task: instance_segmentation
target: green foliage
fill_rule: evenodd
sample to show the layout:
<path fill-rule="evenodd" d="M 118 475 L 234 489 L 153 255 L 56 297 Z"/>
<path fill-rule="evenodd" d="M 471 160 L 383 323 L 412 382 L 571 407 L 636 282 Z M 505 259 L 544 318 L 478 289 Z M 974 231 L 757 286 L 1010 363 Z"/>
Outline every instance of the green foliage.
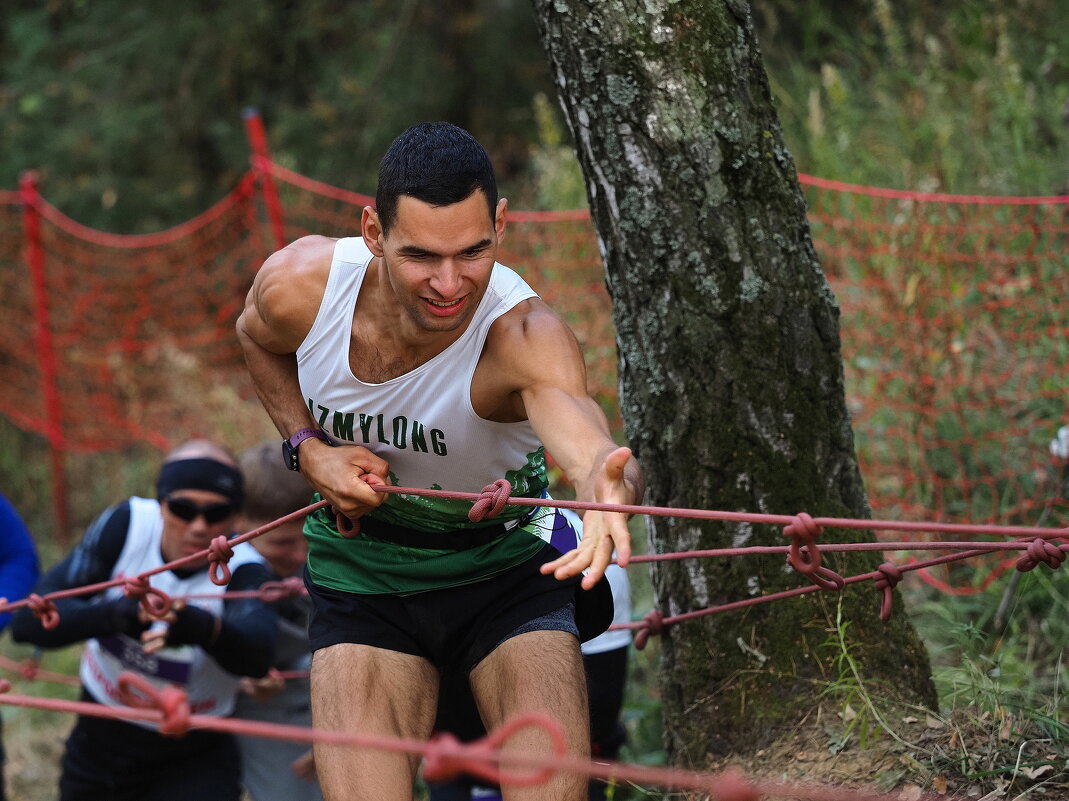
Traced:
<path fill-rule="evenodd" d="M 44 192 L 53 203 L 83 223 L 108 230 L 135 232 L 158 230 L 188 219 L 230 190 L 247 167 L 248 154 L 241 114 L 247 105 L 261 108 L 275 155 L 280 162 L 322 180 L 368 193 L 373 191 L 379 155 L 404 127 L 426 119 L 448 119 L 471 129 L 488 146 L 506 183 L 522 170 L 535 134 L 530 97 L 551 87 L 530 8 L 521 0 L 449 0 L 439 3 L 323 0 L 169 4 L 97 0 L 93 2 L 8 4 L 0 21 L 0 126 L 5 135 L 0 158 L 0 186 L 13 187 L 21 170 L 39 168 Z"/>
<path fill-rule="evenodd" d="M 1063 194 L 1069 186 L 1064 165 L 1069 154 L 1064 115 L 1069 93 L 1069 56 L 1064 47 L 1064 32 L 1069 26 L 1069 7 L 1054 0 L 1019 0 L 1009 3 L 980 0 L 933 4 L 879 0 L 834 5 L 803 0 L 755 3 L 756 21 L 786 137 L 801 171 L 853 182 L 931 191 L 1002 194 Z"/>
<path fill-rule="evenodd" d="M 1064 649 L 1069 637 L 1069 592 L 1064 575 L 1041 565 L 1026 574 L 1008 573 L 1002 580 L 975 594 L 955 597 L 916 588 L 912 589 L 915 624 L 920 634 L 929 642 L 935 679 L 943 702 L 952 709 L 964 705 L 993 713 L 1002 708 L 1055 716 L 1069 681 L 1069 673 L 1064 662 Z"/>
<path fill-rule="evenodd" d="M 563 129 L 555 108 L 545 94 L 539 93 L 533 98 L 533 107 L 538 135 L 537 144 L 531 149 L 527 184 L 532 195 L 532 202 L 523 204 L 533 206 L 539 209 L 572 209 L 585 207 L 587 203 L 584 178 L 567 133 Z"/>

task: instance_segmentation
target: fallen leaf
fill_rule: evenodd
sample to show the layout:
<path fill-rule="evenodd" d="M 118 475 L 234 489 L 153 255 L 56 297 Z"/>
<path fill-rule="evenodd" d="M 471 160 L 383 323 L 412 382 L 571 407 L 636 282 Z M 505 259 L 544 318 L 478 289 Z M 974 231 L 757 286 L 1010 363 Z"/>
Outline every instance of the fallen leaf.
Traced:
<path fill-rule="evenodd" d="M 898 797 L 899 801 L 919 801 L 922 795 L 922 791 L 919 786 L 910 784 L 905 786 L 900 792 Z"/>
<path fill-rule="evenodd" d="M 948 790 L 948 780 L 942 776 L 937 776 L 932 779 L 932 787 L 939 795 L 945 795 Z"/>
<path fill-rule="evenodd" d="M 916 723 L 919 719 L 913 716 L 907 716 L 902 718 L 902 722 L 908 724 Z"/>
<path fill-rule="evenodd" d="M 1034 767 L 1022 767 L 1020 772 L 1030 779 L 1034 780 L 1054 770 L 1053 765 L 1048 764 Z"/>
<path fill-rule="evenodd" d="M 925 723 L 928 728 L 939 729 L 944 727 L 944 723 L 940 720 L 931 715 L 927 715 Z"/>

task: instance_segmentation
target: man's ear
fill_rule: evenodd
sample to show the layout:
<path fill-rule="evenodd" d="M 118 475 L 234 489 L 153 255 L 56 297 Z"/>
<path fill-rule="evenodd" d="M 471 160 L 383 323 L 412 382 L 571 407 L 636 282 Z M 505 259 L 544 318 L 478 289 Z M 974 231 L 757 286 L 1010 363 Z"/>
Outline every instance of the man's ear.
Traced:
<path fill-rule="evenodd" d="M 507 208 L 508 202 L 506 198 L 500 198 L 495 211 L 495 230 L 499 245 L 504 238 L 506 228 Z"/>
<path fill-rule="evenodd" d="M 375 256 L 381 258 L 384 254 L 384 235 L 379 217 L 376 211 L 371 206 L 365 206 L 362 211 L 361 224 L 361 233 L 367 246 Z"/>

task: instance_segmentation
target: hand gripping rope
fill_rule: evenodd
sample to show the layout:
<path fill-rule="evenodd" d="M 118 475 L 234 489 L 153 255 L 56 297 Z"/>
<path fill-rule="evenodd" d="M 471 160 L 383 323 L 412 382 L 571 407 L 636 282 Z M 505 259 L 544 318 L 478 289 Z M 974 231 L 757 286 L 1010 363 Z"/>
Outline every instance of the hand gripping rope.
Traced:
<path fill-rule="evenodd" d="M 304 594 L 305 589 L 303 580 L 295 575 L 278 581 L 267 581 L 259 587 L 259 597 L 268 604 L 285 599 L 294 598 Z"/>
<path fill-rule="evenodd" d="M 125 579 L 123 588 L 124 593 L 127 597 L 139 599 L 140 604 L 147 614 L 154 618 L 161 618 L 169 612 L 173 605 L 172 599 L 164 592 L 151 586 L 147 576 L 141 575 Z"/>
<path fill-rule="evenodd" d="M 55 603 L 51 600 L 34 593 L 28 596 L 26 600 L 26 605 L 41 622 L 42 626 L 46 629 L 54 629 L 59 625 L 60 621 L 59 613 Z"/>

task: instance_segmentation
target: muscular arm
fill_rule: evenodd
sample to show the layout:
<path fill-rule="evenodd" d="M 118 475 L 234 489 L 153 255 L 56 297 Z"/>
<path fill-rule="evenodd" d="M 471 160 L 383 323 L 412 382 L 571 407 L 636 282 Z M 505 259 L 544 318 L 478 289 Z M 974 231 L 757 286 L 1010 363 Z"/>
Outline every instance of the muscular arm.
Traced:
<path fill-rule="evenodd" d="M 261 268 L 247 297 L 245 308 L 237 323 L 237 333 L 251 377 L 262 404 L 284 438 L 303 428 L 316 427 L 300 388 L 295 353 L 314 323 L 325 289 L 335 240 L 319 237 L 306 237 L 270 257 Z M 384 483 L 388 470 L 386 462 L 361 446 L 330 447 L 317 439 L 308 439 L 300 447 L 301 471 L 317 491 L 339 511 L 353 519 L 383 502 L 385 496 L 370 489 L 371 483 Z"/>
<path fill-rule="evenodd" d="M 618 447 L 611 437 L 607 420 L 599 405 L 587 394 L 585 365 L 576 338 L 560 318 L 540 301 L 536 300 L 502 318 L 503 324 L 491 332 L 485 356 L 496 370 L 515 385 L 514 393 L 537 435 L 575 486 L 578 500 L 602 503 L 635 504 L 643 497 L 644 481 L 640 467 L 628 448 Z M 552 572 L 559 578 L 566 578 L 590 568 L 582 583 L 588 589 L 600 580 L 615 551 L 620 565 L 626 565 L 632 552 L 625 514 L 588 511 L 584 516 L 584 536 L 579 548 L 543 566 L 543 572 Z"/>

